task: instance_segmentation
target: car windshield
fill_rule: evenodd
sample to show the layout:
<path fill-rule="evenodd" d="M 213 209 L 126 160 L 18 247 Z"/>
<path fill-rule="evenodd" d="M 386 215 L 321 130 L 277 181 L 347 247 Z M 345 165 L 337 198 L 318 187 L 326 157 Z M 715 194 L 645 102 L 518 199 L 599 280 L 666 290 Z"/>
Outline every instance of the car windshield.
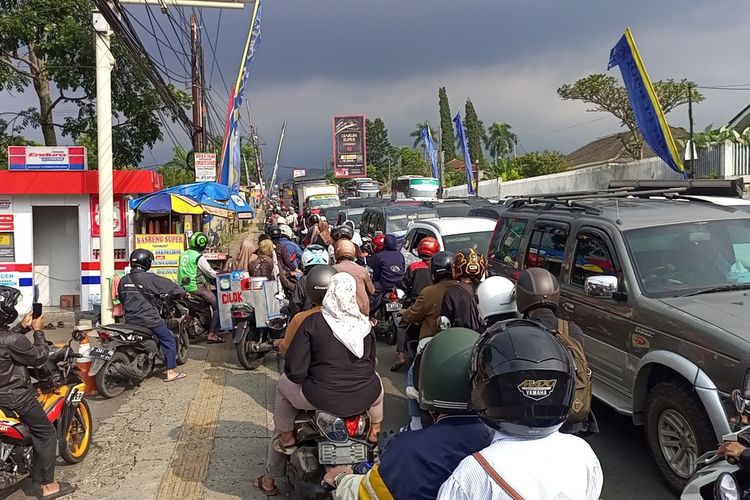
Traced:
<path fill-rule="evenodd" d="M 454 253 L 463 249 L 472 248 L 483 254 L 487 252 L 492 231 L 488 231 L 484 232 L 466 233 L 451 235 L 443 235 L 444 250 L 449 251 Z"/>
<path fill-rule="evenodd" d="M 698 293 L 705 293 L 717 289 L 750 286 L 750 219 L 710 221 L 685 223 L 632 230 L 624 232 L 643 293 L 652 297 L 672 297 Z"/>
<path fill-rule="evenodd" d="M 347 216 L 348 220 L 350 220 L 354 222 L 355 228 L 359 228 L 363 213 L 349 213 Z"/>
<path fill-rule="evenodd" d="M 314 197 L 309 198 L 308 203 L 311 208 L 324 208 L 338 206 L 341 204 L 338 198 L 334 196 L 334 197 Z"/>
<path fill-rule="evenodd" d="M 403 231 L 407 230 L 409 223 L 415 218 L 414 216 L 408 217 L 405 215 L 396 215 L 388 217 L 388 226 L 386 229 L 387 233 L 393 233 L 399 231 Z"/>

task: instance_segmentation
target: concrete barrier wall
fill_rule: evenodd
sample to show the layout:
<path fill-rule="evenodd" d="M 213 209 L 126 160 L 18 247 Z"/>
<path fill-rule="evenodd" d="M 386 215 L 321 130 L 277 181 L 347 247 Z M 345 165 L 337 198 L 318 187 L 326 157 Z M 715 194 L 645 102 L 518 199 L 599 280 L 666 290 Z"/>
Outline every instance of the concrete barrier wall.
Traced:
<path fill-rule="evenodd" d="M 606 189 L 612 180 L 632 180 L 639 179 L 672 180 L 683 179 L 682 175 L 672 171 L 660 158 L 653 158 L 617 165 L 601 165 L 568 171 L 561 173 L 535 177 L 515 181 L 501 182 L 496 179 L 479 182 L 479 196 L 490 198 L 505 198 L 511 196 L 520 196 L 550 193 Z M 445 189 L 445 196 L 463 197 L 467 196 L 467 187 L 463 185 Z"/>

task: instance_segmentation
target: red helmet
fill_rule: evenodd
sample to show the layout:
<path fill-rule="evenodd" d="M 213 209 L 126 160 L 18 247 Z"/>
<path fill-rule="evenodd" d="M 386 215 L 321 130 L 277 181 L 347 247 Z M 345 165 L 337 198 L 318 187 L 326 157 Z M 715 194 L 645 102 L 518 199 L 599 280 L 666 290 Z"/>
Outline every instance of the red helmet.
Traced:
<path fill-rule="evenodd" d="M 431 258 L 433 255 L 441 250 L 438 241 L 433 237 L 424 237 L 419 243 L 417 249 L 417 253 L 420 258 Z"/>
<path fill-rule="evenodd" d="M 372 238 L 372 243 L 375 254 L 383 250 L 385 242 L 385 235 L 381 234 L 377 235 Z"/>

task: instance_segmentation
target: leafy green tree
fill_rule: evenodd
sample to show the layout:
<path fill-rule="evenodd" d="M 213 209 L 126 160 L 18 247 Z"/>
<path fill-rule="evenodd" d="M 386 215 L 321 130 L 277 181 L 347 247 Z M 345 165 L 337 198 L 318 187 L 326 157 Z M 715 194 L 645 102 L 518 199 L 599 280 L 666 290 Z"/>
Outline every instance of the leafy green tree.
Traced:
<path fill-rule="evenodd" d="M 415 125 L 415 129 L 410 133 L 410 137 L 414 139 L 413 147 L 416 148 L 421 146 L 423 148 L 425 147 L 424 140 L 422 136 L 422 131 L 425 127 L 429 126 L 429 123 L 425 121 L 426 122 L 419 122 Z"/>
<path fill-rule="evenodd" d="M 510 160 L 508 173 L 516 171 L 521 178 L 525 178 L 556 173 L 564 171 L 572 166 L 561 152 L 557 151 L 546 151 L 541 152 L 533 152 L 514 158 Z"/>
<path fill-rule="evenodd" d="M 482 141 L 486 134 L 484 127 L 477 115 L 475 109 L 471 100 L 467 98 L 465 106 L 464 125 L 469 151 L 473 163 L 479 162 L 481 166 L 484 162 L 482 145 Z"/>
<path fill-rule="evenodd" d="M 34 141 L 32 141 L 18 134 L 20 130 L 10 125 L 7 121 L 0 119 L 0 170 L 8 170 L 8 146 L 37 145 L 39 144 Z"/>
<path fill-rule="evenodd" d="M 159 167 L 156 171 L 164 176 L 164 187 L 170 187 L 177 185 L 195 182 L 194 161 L 193 152 L 178 146 L 173 149 L 173 158 Z M 248 173 L 252 181 L 257 179 L 255 164 L 255 155 L 252 145 L 244 143 L 241 146 L 241 156 L 243 160 L 240 177 L 243 184 L 246 178 L 244 161 L 247 161 L 247 165 Z M 217 165 L 221 160 L 221 150 L 222 142 L 220 138 L 209 138 L 206 152 L 212 152 L 217 154 Z"/>
<path fill-rule="evenodd" d="M 368 164 L 375 165 L 380 167 L 387 166 L 392 148 L 388 138 L 388 131 L 382 119 L 378 117 L 373 120 L 366 119 L 366 148 Z"/>
<path fill-rule="evenodd" d="M 630 133 L 623 138 L 623 144 L 626 150 L 633 158 L 638 159 L 642 158 L 643 148 L 643 139 L 638 129 L 625 87 L 619 84 L 617 80 L 612 76 L 601 74 L 592 74 L 571 84 L 565 84 L 556 90 L 558 94 L 563 100 L 578 100 L 595 106 L 587 111 L 596 112 L 608 112 L 620 120 L 622 126 L 626 127 Z M 654 89 L 664 113 L 668 113 L 677 107 L 687 103 L 689 88 L 694 104 L 703 101 L 704 97 L 696 88 L 696 84 L 685 79 L 678 81 L 669 79 L 653 82 Z"/>
<path fill-rule="evenodd" d="M 499 158 L 506 158 L 514 151 L 514 147 L 517 142 L 517 137 L 511 130 L 512 127 L 508 124 L 503 122 L 495 122 L 489 127 L 487 136 L 485 142 L 485 146 L 497 164 Z"/>
<path fill-rule="evenodd" d="M 22 92 L 31 87 L 38 98 L 38 106 L 18 111 L 17 116 L 25 126 L 40 128 L 46 145 L 53 146 L 58 144 L 58 131 L 76 141 L 85 136 L 96 137 L 96 111 L 95 58 L 94 35 L 90 20 L 89 3 L 78 0 L 2 0 L 0 11 L 0 90 Z M 117 38 L 113 36 L 111 50 L 117 62 L 112 73 L 113 141 L 114 164 L 118 166 L 135 166 L 142 160 L 144 148 L 152 146 L 162 138 L 160 111 L 166 110 L 165 104 L 142 72 L 134 64 Z M 54 114 L 59 105 L 74 105 L 78 113 L 72 113 L 60 123 L 55 121 Z M 186 93 L 171 89 L 183 106 L 190 102 Z"/>
<path fill-rule="evenodd" d="M 441 147 L 444 152 L 444 157 L 446 163 L 456 157 L 455 150 L 455 136 L 453 123 L 448 100 L 446 88 L 441 86 L 438 93 L 439 97 L 439 106 L 441 131 Z"/>
<path fill-rule="evenodd" d="M 392 174 L 392 178 L 398 175 L 420 175 L 425 176 L 430 175 L 427 162 L 422 154 L 418 150 L 402 147 L 399 153 L 399 163 L 396 174 Z"/>

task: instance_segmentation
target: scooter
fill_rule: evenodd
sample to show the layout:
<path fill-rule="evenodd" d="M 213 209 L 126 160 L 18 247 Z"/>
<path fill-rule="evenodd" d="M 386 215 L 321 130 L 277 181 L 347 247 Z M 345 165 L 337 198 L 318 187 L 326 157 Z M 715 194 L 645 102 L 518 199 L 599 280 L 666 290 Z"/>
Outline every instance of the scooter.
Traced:
<path fill-rule="evenodd" d="M 148 328 L 130 324 L 112 324 L 98 327 L 97 332 L 102 346 L 92 348 L 90 355 L 93 360 L 88 374 L 96 377 L 97 391 L 105 398 L 113 398 L 121 394 L 127 387 L 140 384 L 145 378 L 165 367 L 164 356 L 152 331 Z M 188 310 L 173 298 L 162 296 L 160 314 L 175 338 L 177 364 L 181 365 L 187 362 L 188 356 L 189 340 L 185 325 Z"/>
<path fill-rule="evenodd" d="M 236 349 L 238 360 L 244 369 L 253 370 L 259 367 L 268 353 L 274 350 L 273 341 L 284 337 L 288 322 L 288 318 L 286 314 L 274 319 L 269 320 L 266 328 L 256 328 L 254 311 L 253 306 L 246 302 L 241 302 L 231 305 L 231 311 L 233 326 L 233 343 Z"/>
<path fill-rule="evenodd" d="M 32 370 L 32 375 L 36 380 L 37 397 L 49 420 L 55 427 L 58 439 L 58 454 L 68 464 L 80 463 L 87 455 L 90 449 L 93 429 L 91 411 L 87 402 L 84 398 L 84 385 L 77 371 L 75 358 L 80 356 L 67 347 L 51 351 L 47 362 L 43 367 Z M 30 475 L 33 468 L 33 457 L 34 451 L 30 434 L 26 426 L 21 422 L 18 414 L 5 408 L 0 408 L 0 491 L 11 487 Z"/>
<path fill-rule="evenodd" d="M 204 300 L 200 295 L 191 294 L 177 300 L 177 304 L 183 307 L 186 311 L 185 329 L 190 340 L 195 341 L 208 335 L 209 331 L 212 312 L 209 303 Z"/>
<path fill-rule="evenodd" d="M 344 418 L 319 410 L 299 412 L 295 420 L 295 430 L 297 449 L 291 454 L 287 468 L 287 479 L 294 491 L 294 498 L 330 498 L 328 489 L 323 487 L 321 482 L 326 472 L 337 465 L 352 465 L 356 470 L 358 466 L 369 468 L 376 459 L 375 445 L 366 441 L 369 428 L 369 418 L 366 413 L 355 416 Z"/>
<path fill-rule="evenodd" d="M 375 328 L 376 335 L 381 337 L 390 345 L 395 345 L 397 342 L 397 324 L 399 321 L 396 316 L 402 308 L 403 301 L 405 297 L 405 292 L 401 289 L 397 287 L 393 287 L 390 292 L 383 291 L 379 306 L 373 315 L 378 321 Z"/>

